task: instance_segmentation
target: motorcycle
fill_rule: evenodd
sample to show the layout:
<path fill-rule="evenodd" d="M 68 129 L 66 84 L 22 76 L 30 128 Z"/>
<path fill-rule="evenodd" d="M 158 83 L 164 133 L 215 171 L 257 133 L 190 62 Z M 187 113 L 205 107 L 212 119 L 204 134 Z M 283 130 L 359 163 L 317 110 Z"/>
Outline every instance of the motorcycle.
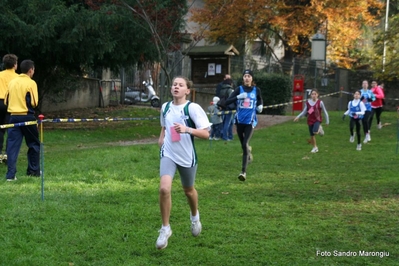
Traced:
<path fill-rule="evenodd" d="M 143 81 L 143 85 L 145 86 L 148 91 L 148 94 L 143 92 L 140 90 L 134 90 L 128 87 L 126 88 L 125 95 L 125 100 L 124 98 L 125 103 L 130 104 L 134 104 L 140 102 L 150 102 L 152 107 L 159 107 L 160 105 L 160 98 L 157 96 L 155 91 L 153 87 L 153 84 L 151 76 L 149 81 Z"/>

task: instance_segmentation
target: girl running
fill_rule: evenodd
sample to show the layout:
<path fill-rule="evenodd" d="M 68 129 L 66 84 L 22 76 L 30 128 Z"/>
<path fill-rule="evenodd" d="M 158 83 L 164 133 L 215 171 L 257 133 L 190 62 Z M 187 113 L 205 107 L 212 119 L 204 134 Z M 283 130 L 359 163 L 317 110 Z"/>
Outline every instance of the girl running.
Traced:
<path fill-rule="evenodd" d="M 171 93 L 174 100 L 163 104 L 160 117 L 161 129 L 158 143 L 160 147 L 160 177 L 159 200 L 162 222 L 162 226 L 159 232 L 159 236 L 156 242 L 157 249 L 163 249 L 167 247 L 169 238 L 172 234 L 170 223 L 170 217 L 172 205 L 172 181 L 177 170 L 179 173 L 182 186 L 190 208 L 191 231 L 192 235 L 196 237 L 201 233 L 202 227 L 198 210 L 198 196 L 197 191 L 194 186 L 197 170 L 197 156 L 194 144 L 194 137 L 205 139 L 209 138 L 210 125 L 209 120 L 205 112 L 199 104 L 189 102 L 186 98 L 194 84 L 185 77 L 178 76 L 174 78 L 171 89 Z"/>
<path fill-rule="evenodd" d="M 257 119 L 256 112 L 261 113 L 263 110 L 263 101 L 260 89 L 256 87 L 253 81 L 253 72 L 250 70 L 245 70 L 243 74 L 243 85 L 236 88 L 230 95 L 226 102 L 226 106 L 236 101 L 237 105 L 237 110 L 234 121 L 235 120 L 237 135 L 240 141 L 243 152 L 241 172 L 237 178 L 241 181 L 246 181 L 246 170 L 248 162 L 251 162 L 253 158 L 251 152 L 252 150 L 249 144 L 253 131 L 257 124 Z"/>
<path fill-rule="evenodd" d="M 294 120 L 294 122 L 298 121 L 300 117 L 307 115 L 307 123 L 309 128 L 309 132 L 311 137 L 311 143 L 313 146 L 311 153 L 317 153 L 318 151 L 315 135 L 319 134 L 320 136 L 324 136 L 324 131 L 321 125 L 322 121 L 322 117 L 321 113 L 322 109 L 325 115 L 326 123 L 327 126 L 329 123 L 329 117 L 326 109 L 324 105 L 323 101 L 318 99 L 319 94 L 317 89 L 312 89 L 311 94 L 311 99 L 308 99 L 303 110 Z"/>
<path fill-rule="evenodd" d="M 361 122 L 365 113 L 366 109 L 364 103 L 360 100 L 361 96 L 361 92 L 357 90 L 354 94 L 354 99 L 348 103 L 348 107 L 347 111 L 343 114 L 343 119 L 345 119 L 346 115 L 350 115 L 350 142 L 353 143 L 354 141 L 354 134 L 353 130 L 355 125 L 356 125 L 357 145 L 357 150 L 361 150 L 361 137 L 360 132 Z"/>

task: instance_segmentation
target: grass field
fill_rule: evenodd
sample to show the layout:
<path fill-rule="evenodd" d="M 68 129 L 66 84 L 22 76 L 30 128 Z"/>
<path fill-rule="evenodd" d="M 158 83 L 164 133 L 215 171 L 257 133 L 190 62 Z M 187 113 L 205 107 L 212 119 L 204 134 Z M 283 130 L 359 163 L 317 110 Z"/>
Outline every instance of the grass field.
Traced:
<path fill-rule="evenodd" d="M 349 142 L 348 120 L 342 121 L 342 112 L 330 112 L 330 126 L 325 127 L 325 137 L 317 137 L 319 149 L 317 154 L 310 154 L 309 137 L 305 119 L 256 130 L 252 139 L 254 162 L 248 167 L 247 181 L 241 183 L 237 178 L 241 168 L 241 151 L 237 137 L 231 142 L 196 140 L 199 163 L 196 185 L 199 195 L 199 205 L 204 232 L 197 238 L 191 237 L 188 205 L 177 176 L 173 185 L 171 226 L 174 231 L 165 250 L 156 250 L 155 243 L 161 223 L 158 203 L 159 169 L 158 144 L 126 145 L 126 141 L 159 136 L 159 120 L 100 123 L 96 128 L 83 123 L 73 128 L 44 125 L 44 201 L 41 200 L 41 179 L 23 176 L 26 168 L 26 146 L 21 149 L 16 182 L 5 182 L 6 166 L 0 165 L 4 182 L 0 182 L 0 265 L 64 265 L 68 266 L 93 265 L 360 265 L 399 265 L 399 155 L 397 151 L 398 134 L 397 113 L 383 112 L 383 123 L 391 123 L 379 131 L 374 122 L 371 134 L 372 142 L 363 145 L 362 151 L 356 151 L 356 144 Z M 156 110 L 132 109 L 116 114 L 120 117 L 159 116 Z"/>

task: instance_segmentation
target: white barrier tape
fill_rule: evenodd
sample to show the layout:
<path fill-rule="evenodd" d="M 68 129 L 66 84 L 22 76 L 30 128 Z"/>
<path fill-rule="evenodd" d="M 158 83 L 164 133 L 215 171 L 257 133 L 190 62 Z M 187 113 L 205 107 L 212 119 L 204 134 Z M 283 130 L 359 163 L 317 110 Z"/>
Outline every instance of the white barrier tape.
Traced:
<path fill-rule="evenodd" d="M 264 105 L 263 109 L 274 108 L 283 106 L 287 106 L 293 104 L 303 102 L 304 102 L 308 99 L 304 99 L 302 100 L 294 101 L 278 104 L 271 105 L 265 106 Z M 349 94 L 353 94 L 352 93 L 344 91 L 340 91 L 332 93 L 331 93 L 324 95 L 319 96 L 319 98 L 321 98 L 330 96 L 341 93 Z M 217 115 L 221 115 L 230 113 L 234 113 L 237 111 L 233 110 L 231 111 L 221 111 L 217 113 Z M 209 111 L 207 114 L 210 115 Z"/>

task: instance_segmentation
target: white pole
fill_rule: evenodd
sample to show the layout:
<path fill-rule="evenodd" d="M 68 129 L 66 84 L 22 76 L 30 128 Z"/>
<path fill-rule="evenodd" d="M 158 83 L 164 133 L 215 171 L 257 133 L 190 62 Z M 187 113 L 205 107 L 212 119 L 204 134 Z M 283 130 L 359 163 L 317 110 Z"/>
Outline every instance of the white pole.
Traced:
<path fill-rule="evenodd" d="M 388 25 L 389 9 L 389 0 L 387 0 L 386 7 L 385 25 L 385 29 L 384 32 L 386 35 L 386 33 L 388 29 Z M 385 69 L 386 53 L 386 48 L 387 40 L 386 42 L 385 37 L 384 35 L 384 40 L 383 53 L 382 70 L 384 73 Z"/>

